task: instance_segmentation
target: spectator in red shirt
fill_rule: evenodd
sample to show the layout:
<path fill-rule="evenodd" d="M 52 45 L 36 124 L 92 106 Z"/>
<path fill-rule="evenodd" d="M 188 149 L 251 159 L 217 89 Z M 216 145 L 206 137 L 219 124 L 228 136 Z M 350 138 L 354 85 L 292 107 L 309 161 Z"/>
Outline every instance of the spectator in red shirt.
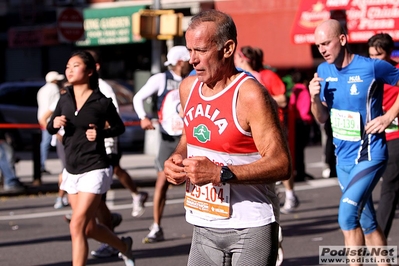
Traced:
<path fill-rule="evenodd" d="M 398 117 L 397 116 L 385 130 L 389 157 L 386 169 L 382 177 L 382 182 L 380 195 L 380 199 L 376 215 L 377 215 L 378 224 L 387 238 L 391 228 L 396 209 L 399 199 L 399 138 Z M 369 52 L 369 57 L 377 59 L 384 60 L 399 68 L 399 63 L 395 61 L 391 58 L 391 54 L 394 48 L 394 42 L 391 36 L 385 33 L 380 33 L 373 36 L 368 40 Z M 384 86 L 383 105 L 383 111 L 385 112 L 391 108 L 398 96 L 399 91 L 398 87 L 385 84 Z"/>

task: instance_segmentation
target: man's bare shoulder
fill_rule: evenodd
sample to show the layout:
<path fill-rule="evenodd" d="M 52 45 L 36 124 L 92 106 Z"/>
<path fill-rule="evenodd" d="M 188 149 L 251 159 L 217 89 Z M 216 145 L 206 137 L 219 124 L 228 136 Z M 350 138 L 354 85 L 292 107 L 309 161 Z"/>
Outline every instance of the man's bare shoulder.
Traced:
<path fill-rule="evenodd" d="M 255 100 L 260 97 L 262 97 L 261 98 L 270 96 L 269 92 L 256 80 L 254 79 L 248 79 L 241 85 L 239 97 L 243 99 Z"/>

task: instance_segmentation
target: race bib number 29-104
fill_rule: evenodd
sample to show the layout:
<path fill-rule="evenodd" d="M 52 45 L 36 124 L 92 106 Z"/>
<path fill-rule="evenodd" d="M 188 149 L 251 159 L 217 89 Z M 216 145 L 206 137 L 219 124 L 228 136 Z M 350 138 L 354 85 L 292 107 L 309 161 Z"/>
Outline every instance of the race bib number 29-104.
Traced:
<path fill-rule="evenodd" d="M 184 203 L 185 208 L 194 212 L 195 213 L 200 213 L 206 216 L 210 216 L 216 219 L 224 219 L 230 217 L 230 184 L 221 184 L 218 186 L 211 184 L 201 186 L 197 186 L 191 183 L 188 178 L 186 185 L 186 193 Z"/>

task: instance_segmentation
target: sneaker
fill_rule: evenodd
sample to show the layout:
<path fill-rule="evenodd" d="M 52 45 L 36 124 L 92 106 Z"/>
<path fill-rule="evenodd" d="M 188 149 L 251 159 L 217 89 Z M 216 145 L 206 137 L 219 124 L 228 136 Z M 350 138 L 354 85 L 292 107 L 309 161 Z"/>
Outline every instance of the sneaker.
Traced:
<path fill-rule="evenodd" d="M 68 213 L 70 214 L 66 214 L 64 217 L 65 221 L 68 223 L 70 223 L 72 215 L 72 213 Z"/>
<path fill-rule="evenodd" d="M 126 246 L 128 247 L 126 252 L 119 252 L 118 257 L 123 259 L 125 263 L 126 266 L 133 266 L 135 265 L 135 261 L 133 255 L 132 247 L 133 243 L 133 241 L 131 237 L 122 237 L 121 240 L 128 245 Z"/>
<path fill-rule="evenodd" d="M 61 197 L 57 197 L 54 205 L 54 209 L 60 209 L 64 207 L 64 205 Z"/>
<path fill-rule="evenodd" d="M 121 214 L 117 213 L 111 213 L 112 225 L 112 229 L 115 229 L 115 227 L 119 226 L 121 223 L 123 219 Z"/>
<path fill-rule="evenodd" d="M 64 207 L 69 206 L 68 198 L 69 197 L 66 196 L 62 197 L 62 202 L 63 206 L 66 206 Z"/>
<path fill-rule="evenodd" d="M 294 199 L 287 199 L 287 197 L 283 206 L 280 210 L 281 213 L 285 214 L 292 213 L 299 205 L 299 201 L 297 197 L 298 196 L 294 196 Z"/>
<path fill-rule="evenodd" d="M 41 186 L 42 186 L 42 181 L 39 179 L 35 179 L 34 181 L 33 179 L 32 186 L 36 187 Z"/>
<path fill-rule="evenodd" d="M 329 178 L 330 176 L 330 168 L 327 168 L 323 170 L 322 173 L 322 177 L 325 178 Z"/>
<path fill-rule="evenodd" d="M 162 228 L 159 227 L 159 229 L 154 229 L 151 225 L 150 230 L 151 230 L 149 234 L 142 240 L 142 243 L 152 243 L 164 241 L 164 236 Z"/>
<path fill-rule="evenodd" d="M 138 217 L 142 216 L 145 211 L 145 203 L 148 197 L 148 193 L 146 192 L 138 192 L 139 196 L 134 198 L 133 197 L 132 210 L 132 216 L 134 217 Z"/>
<path fill-rule="evenodd" d="M 3 188 L 5 192 L 14 193 L 18 193 L 27 191 L 25 190 L 27 189 L 23 186 L 19 185 L 14 185 L 10 186 L 4 185 Z"/>
<path fill-rule="evenodd" d="M 91 255 L 94 257 L 99 258 L 105 258 L 114 256 L 118 255 L 119 251 L 116 249 L 108 245 L 109 244 L 102 243 L 100 247 L 96 250 L 95 251 L 91 251 Z"/>

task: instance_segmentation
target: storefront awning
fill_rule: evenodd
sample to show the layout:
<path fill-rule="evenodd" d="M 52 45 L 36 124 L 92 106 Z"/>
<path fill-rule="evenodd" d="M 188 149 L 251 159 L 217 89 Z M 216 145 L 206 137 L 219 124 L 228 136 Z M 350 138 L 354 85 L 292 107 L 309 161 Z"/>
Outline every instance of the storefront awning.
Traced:
<path fill-rule="evenodd" d="M 321 22 L 330 18 L 335 18 L 346 24 L 350 43 L 362 43 L 367 41 L 374 34 L 382 32 L 390 34 L 395 41 L 399 41 L 399 0 L 301 0 L 294 22 L 291 33 L 291 39 L 294 44 L 314 44 L 314 39 L 313 35 L 315 29 Z"/>

